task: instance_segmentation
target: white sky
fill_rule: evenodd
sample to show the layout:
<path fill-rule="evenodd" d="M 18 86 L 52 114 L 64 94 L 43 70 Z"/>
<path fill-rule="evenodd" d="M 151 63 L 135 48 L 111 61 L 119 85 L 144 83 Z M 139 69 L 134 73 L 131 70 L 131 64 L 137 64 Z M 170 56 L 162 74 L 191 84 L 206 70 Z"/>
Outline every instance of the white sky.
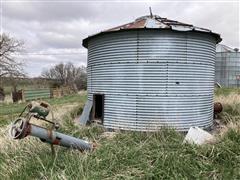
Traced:
<path fill-rule="evenodd" d="M 66 62 L 70 61 L 77 65 L 86 65 L 87 57 L 87 50 L 82 47 L 82 39 L 90 35 L 106 29 L 133 21 L 138 17 L 149 14 L 149 6 L 151 6 L 154 14 L 171 19 L 201 27 L 210 29 L 215 32 L 219 33 L 223 39 L 222 43 L 231 47 L 240 47 L 240 22 L 239 13 L 240 5 L 239 1 L 185 1 L 160 1 L 154 0 L 142 1 L 132 0 L 116 1 L 112 0 L 102 1 L 90 1 L 72 0 L 68 1 L 54 0 L 50 1 L 44 0 L 31 0 L 26 1 L 22 0 L 1 0 L 1 16 L 0 21 L 1 27 L 1 31 L 25 42 L 25 51 L 19 58 L 25 59 L 25 70 L 29 76 L 36 76 L 40 75 L 42 70 L 60 62 Z"/>

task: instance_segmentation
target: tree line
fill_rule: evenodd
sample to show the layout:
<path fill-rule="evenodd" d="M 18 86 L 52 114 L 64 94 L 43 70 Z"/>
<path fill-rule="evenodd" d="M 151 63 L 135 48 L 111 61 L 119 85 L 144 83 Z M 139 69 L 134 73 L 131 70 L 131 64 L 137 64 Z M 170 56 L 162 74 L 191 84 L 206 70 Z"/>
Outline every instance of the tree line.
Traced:
<path fill-rule="evenodd" d="M 17 79 L 27 78 L 27 76 L 23 69 L 24 62 L 19 60 L 16 55 L 24 51 L 25 50 L 24 46 L 24 42 L 16 39 L 4 33 L 0 35 L 0 100 L 4 94 L 4 90 L 2 86 L 3 79 L 10 81 L 13 87 L 13 91 L 17 91 Z M 60 63 L 48 69 L 43 70 L 40 77 L 43 78 L 54 80 L 52 86 L 70 86 L 73 90 L 77 91 L 82 89 L 86 89 L 87 79 L 87 74 L 85 65 L 80 67 L 76 66 L 72 63 Z"/>
<path fill-rule="evenodd" d="M 58 64 L 51 68 L 43 71 L 41 75 L 41 77 L 49 79 L 56 80 L 56 85 L 62 85 L 71 87 L 73 90 L 78 91 L 76 90 L 86 89 L 87 83 L 87 76 L 86 67 L 84 66 L 78 67 L 69 62 L 65 64 L 63 63 Z"/>

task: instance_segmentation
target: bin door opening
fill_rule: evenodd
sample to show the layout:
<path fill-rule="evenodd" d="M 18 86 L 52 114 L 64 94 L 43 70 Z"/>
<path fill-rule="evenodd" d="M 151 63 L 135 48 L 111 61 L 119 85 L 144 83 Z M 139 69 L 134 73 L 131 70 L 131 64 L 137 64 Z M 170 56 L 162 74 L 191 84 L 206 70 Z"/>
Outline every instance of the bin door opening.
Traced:
<path fill-rule="evenodd" d="M 95 122 L 103 124 L 104 114 L 104 95 L 102 94 L 94 94 L 93 97 L 93 119 Z"/>

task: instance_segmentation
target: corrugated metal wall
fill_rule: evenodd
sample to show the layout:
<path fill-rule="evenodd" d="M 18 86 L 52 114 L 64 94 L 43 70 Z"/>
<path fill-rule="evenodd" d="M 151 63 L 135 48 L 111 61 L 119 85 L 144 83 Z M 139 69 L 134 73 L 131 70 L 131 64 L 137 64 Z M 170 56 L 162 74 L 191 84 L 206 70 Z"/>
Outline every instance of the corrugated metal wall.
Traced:
<path fill-rule="evenodd" d="M 214 83 L 215 49 L 216 40 L 209 34 L 205 34 L 194 32 L 181 32 L 146 30 L 138 30 L 140 31 L 117 32 L 110 34 L 106 34 L 90 39 L 88 47 L 88 100 L 91 101 L 94 93 L 100 93 L 105 94 L 104 115 L 104 126 L 108 128 L 143 131 L 154 131 L 163 126 L 167 126 L 174 127 L 181 131 L 185 131 L 192 126 L 197 126 L 205 128 L 212 125 L 213 113 L 213 93 Z"/>
<path fill-rule="evenodd" d="M 221 84 L 222 86 L 227 87 L 240 87 L 240 79 L 237 78 L 238 74 L 240 77 L 240 52 L 217 52 L 216 55 L 216 62 L 215 77 L 215 81 Z"/>
<path fill-rule="evenodd" d="M 50 89 L 48 88 L 44 89 L 32 89 L 24 90 L 23 92 L 24 98 L 26 101 L 38 99 L 50 98 L 51 92 L 50 94 Z"/>

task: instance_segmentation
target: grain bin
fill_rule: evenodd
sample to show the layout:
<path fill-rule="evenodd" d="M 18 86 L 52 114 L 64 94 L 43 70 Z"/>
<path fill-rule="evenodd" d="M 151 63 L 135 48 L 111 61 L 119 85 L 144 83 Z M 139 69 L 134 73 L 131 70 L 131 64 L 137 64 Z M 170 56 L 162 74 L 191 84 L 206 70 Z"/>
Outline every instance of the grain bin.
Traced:
<path fill-rule="evenodd" d="M 84 108 L 83 114 L 80 118 L 80 123 L 85 124 L 92 121 L 96 121 L 103 124 L 105 128 L 141 131 L 155 131 L 164 126 L 175 128 L 179 131 L 186 131 L 192 126 L 197 126 L 203 128 L 207 128 L 212 125 L 213 113 L 214 71 L 216 43 L 221 41 L 220 35 L 212 32 L 210 30 L 201 28 L 160 17 L 156 16 L 143 16 L 130 23 L 107 30 L 89 37 L 83 40 L 83 46 L 88 48 L 88 61 L 87 65 L 88 81 L 88 100 Z"/>
<path fill-rule="evenodd" d="M 240 87 L 240 53 L 237 48 L 233 49 L 227 46 L 223 45 L 218 45 L 217 48 L 216 56 L 215 71 L 215 81 L 218 83 L 223 87 Z"/>

